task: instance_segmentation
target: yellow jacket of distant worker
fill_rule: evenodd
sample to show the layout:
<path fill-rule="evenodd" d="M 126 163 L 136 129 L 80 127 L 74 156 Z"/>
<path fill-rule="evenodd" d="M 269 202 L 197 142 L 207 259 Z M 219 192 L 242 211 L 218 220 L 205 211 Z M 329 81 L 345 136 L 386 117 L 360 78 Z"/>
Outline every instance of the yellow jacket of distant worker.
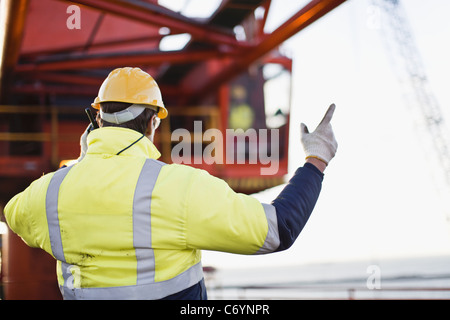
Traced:
<path fill-rule="evenodd" d="M 275 208 L 271 205 L 262 204 L 252 197 L 236 193 L 223 181 L 210 175 L 205 171 L 182 165 L 166 164 L 156 160 L 160 155 L 156 147 L 139 133 L 130 129 L 107 127 L 92 131 L 88 137 L 88 151 L 84 159 L 76 164 L 42 176 L 10 201 L 4 210 L 7 221 L 12 230 L 21 236 L 28 245 L 41 248 L 56 257 L 58 281 L 64 298 L 73 299 L 159 299 L 192 286 L 203 278 L 201 263 L 201 249 L 247 254 L 274 252 L 280 244 Z"/>

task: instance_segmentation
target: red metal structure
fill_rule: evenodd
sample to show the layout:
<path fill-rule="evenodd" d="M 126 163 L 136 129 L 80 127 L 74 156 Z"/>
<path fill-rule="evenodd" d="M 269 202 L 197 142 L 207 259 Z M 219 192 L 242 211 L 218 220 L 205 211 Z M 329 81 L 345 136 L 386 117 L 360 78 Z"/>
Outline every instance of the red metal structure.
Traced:
<path fill-rule="evenodd" d="M 279 154 L 276 174 L 261 176 L 262 163 L 238 163 L 225 161 L 227 149 L 222 150 L 223 163 L 209 164 L 194 158 L 191 165 L 203 168 L 224 179 L 237 191 L 249 193 L 259 191 L 282 183 L 287 170 L 287 157 L 289 125 L 289 109 L 282 108 L 272 115 L 285 117 L 283 123 L 275 127 L 268 126 L 264 89 L 270 79 L 264 74 L 266 65 L 278 65 L 278 73 L 291 74 L 291 59 L 280 54 L 277 49 L 283 42 L 344 2 L 346 0 L 312 0 L 273 32 L 265 33 L 264 28 L 271 6 L 271 0 L 219 0 L 217 9 L 207 18 L 197 19 L 163 6 L 156 0 L 1 0 L 2 16 L 0 69 L 0 209 L 15 194 L 21 191 L 34 179 L 57 168 L 61 160 L 77 158 L 79 151 L 79 137 L 87 125 L 83 109 L 93 101 L 102 82 L 113 68 L 127 66 L 139 67 L 152 75 L 160 86 L 170 117 L 163 122 L 156 143 L 163 155 L 163 161 L 172 162 L 171 151 L 177 142 L 173 142 L 169 133 L 178 128 L 185 128 L 192 131 L 194 121 L 202 121 L 202 133 L 209 128 L 219 129 L 223 134 L 227 128 L 279 129 Z M 10 232 L 3 236 L 2 266 L 4 297 L 8 299 L 54 299 L 59 298 L 52 260 L 39 250 L 28 248 Z M 186 35 L 189 41 L 175 49 L 164 49 L 162 43 L 177 35 Z M 194 151 L 200 143 L 203 151 L 206 143 L 194 135 L 191 142 Z M 251 157 L 248 143 L 244 143 L 246 161 Z M 236 37 L 236 26 L 245 31 L 245 37 Z M 240 122 L 241 117 L 250 111 L 249 121 Z M 255 15 L 256 10 L 263 14 Z"/>

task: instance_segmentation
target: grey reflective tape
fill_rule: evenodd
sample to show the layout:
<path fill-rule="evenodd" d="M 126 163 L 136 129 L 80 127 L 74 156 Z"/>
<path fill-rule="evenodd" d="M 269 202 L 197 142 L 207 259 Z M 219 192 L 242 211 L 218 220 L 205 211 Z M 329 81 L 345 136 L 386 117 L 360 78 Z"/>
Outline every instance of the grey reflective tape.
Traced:
<path fill-rule="evenodd" d="M 145 110 L 145 106 L 134 105 L 132 105 L 124 110 L 123 110 L 113 113 L 105 113 L 101 108 L 100 113 L 100 118 L 110 123 L 121 124 L 127 122 L 136 118 Z"/>
<path fill-rule="evenodd" d="M 160 299 L 181 291 L 194 285 L 203 279 L 203 273 L 201 261 L 184 272 L 169 280 L 140 285 L 117 287 L 89 288 L 75 288 L 59 287 L 65 300 L 141 300 Z"/>
<path fill-rule="evenodd" d="M 113 113 L 106 113 L 100 108 L 100 118 L 110 123 L 121 124 L 132 120 L 138 117 L 146 108 L 154 110 L 156 112 L 158 112 L 158 107 L 153 106 L 149 105 L 138 104 L 134 104 L 129 107 L 123 110 Z"/>
<path fill-rule="evenodd" d="M 49 231 L 50 242 L 53 255 L 56 259 L 61 261 L 65 261 L 64 253 L 62 243 L 60 226 L 58 212 L 58 202 L 59 190 L 62 183 L 67 174 L 73 166 L 69 166 L 58 170 L 55 172 L 49 184 L 46 195 L 46 213 Z"/>
<path fill-rule="evenodd" d="M 276 209 L 273 205 L 267 204 L 262 204 L 265 212 L 268 225 L 268 230 L 267 235 L 265 241 L 263 245 L 255 254 L 264 254 L 273 252 L 279 247 L 280 243 L 277 217 L 276 213 Z"/>
<path fill-rule="evenodd" d="M 154 282 L 155 270 L 155 265 L 154 252 L 152 248 L 151 231 L 151 203 L 152 193 L 163 163 L 153 159 L 147 159 L 144 164 L 137 182 L 133 203 L 133 244 L 135 251 L 137 262 L 137 285 Z"/>

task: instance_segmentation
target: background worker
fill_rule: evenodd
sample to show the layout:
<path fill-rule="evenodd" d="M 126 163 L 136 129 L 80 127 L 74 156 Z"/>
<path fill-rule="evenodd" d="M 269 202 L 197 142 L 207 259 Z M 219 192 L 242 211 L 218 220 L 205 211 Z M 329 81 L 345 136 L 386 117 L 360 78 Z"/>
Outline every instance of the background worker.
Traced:
<path fill-rule="evenodd" d="M 159 89 L 152 77 L 138 68 L 120 68 L 112 71 L 102 85 L 92 106 L 99 110 L 97 119 L 100 129 L 86 130 L 81 139 L 82 151 L 77 163 L 42 176 L 10 201 L 5 208 L 5 216 L 10 228 L 30 246 L 44 249 L 57 260 L 57 278 L 64 299 L 207 299 L 201 263 L 201 250 L 211 250 L 242 254 L 264 254 L 284 250 L 292 245 L 309 218 L 320 193 L 324 169 L 335 154 L 337 145 L 330 123 L 335 107 L 331 106 L 316 130 L 310 133 L 305 125 L 301 123 L 301 139 L 307 158 L 305 165 L 299 168 L 278 197 L 270 204 L 263 204 L 251 196 L 235 193 L 223 180 L 213 177 L 205 171 L 179 164 L 166 164 L 156 160 L 160 155 L 152 141 L 160 120 L 168 116 Z"/>

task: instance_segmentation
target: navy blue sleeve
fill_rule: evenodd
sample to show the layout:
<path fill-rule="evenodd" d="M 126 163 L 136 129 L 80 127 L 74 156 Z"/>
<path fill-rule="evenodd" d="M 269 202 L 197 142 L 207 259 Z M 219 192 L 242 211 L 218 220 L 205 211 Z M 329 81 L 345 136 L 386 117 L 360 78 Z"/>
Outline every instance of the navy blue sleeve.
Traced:
<path fill-rule="evenodd" d="M 276 208 L 280 245 L 276 251 L 280 251 L 288 249 L 295 241 L 311 215 L 320 193 L 324 174 L 310 163 L 306 163 L 303 167 L 299 167 L 287 185 L 271 204 Z"/>
<path fill-rule="evenodd" d="M 177 293 L 173 294 L 161 299 L 162 300 L 207 300 L 207 293 L 205 283 L 203 278 L 201 281 L 194 285 Z"/>

